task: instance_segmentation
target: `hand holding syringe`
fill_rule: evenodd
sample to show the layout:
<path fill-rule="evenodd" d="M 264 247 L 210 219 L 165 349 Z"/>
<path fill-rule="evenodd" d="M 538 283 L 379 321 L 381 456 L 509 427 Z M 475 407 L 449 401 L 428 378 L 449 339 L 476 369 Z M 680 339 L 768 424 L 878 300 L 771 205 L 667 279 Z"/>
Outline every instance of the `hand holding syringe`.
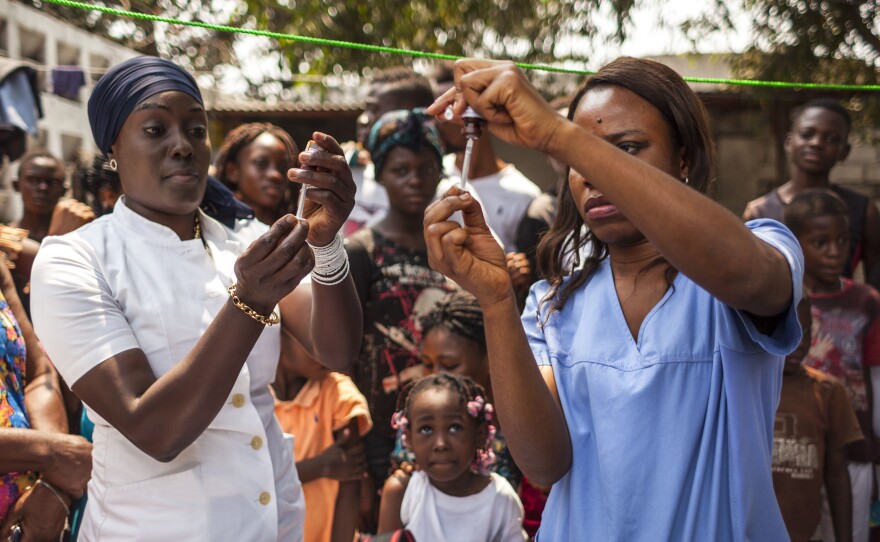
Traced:
<path fill-rule="evenodd" d="M 355 202 L 356 185 L 342 148 L 332 136 L 319 132 L 314 132 L 312 138 L 314 142 L 297 155 L 299 166 L 288 170 L 287 175 L 289 180 L 302 186 L 296 211 L 297 217 L 300 221 L 307 219 L 309 225 L 308 242 L 315 247 L 325 247 L 335 240 L 352 210 Z"/>
<path fill-rule="evenodd" d="M 473 141 L 480 138 L 482 133 L 482 128 L 485 123 L 485 119 L 471 107 L 467 108 L 462 116 L 463 124 L 462 133 L 467 140 L 461 173 L 461 178 L 459 188 L 463 191 L 465 190 L 469 173 L 471 158 L 474 144 Z M 452 115 L 452 109 L 450 105 L 446 112 L 446 117 L 448 121 Z"/>
<path fill-rule="evenodd" d="M 306 197 L 306 193 L 308 189 L 307 185 L 303 184 L 300 189 L 298 197 L 295 216 L 298 218 L 303 218 L 303 214 Z M 312 140 L 309 140 L 304 150 L 304 152 L 310 153 L 324 150 Z M 303 169 L 311 169 L 320 170 L 317 168 L 312 168 L 309 166 L 302 166 Z"/>

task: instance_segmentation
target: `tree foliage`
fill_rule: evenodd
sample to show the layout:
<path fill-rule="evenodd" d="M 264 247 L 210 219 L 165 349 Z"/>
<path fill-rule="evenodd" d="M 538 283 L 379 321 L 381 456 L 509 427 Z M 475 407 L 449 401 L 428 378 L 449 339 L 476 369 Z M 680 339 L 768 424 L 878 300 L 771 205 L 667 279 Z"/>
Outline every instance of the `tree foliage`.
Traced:
<path fill-rule="evenodd" d="M 85 30 L 117 42 L 140 53 L 171 58 L 195 71 L 211 74 L 215 66 L 222 66 L 236 63 L 233 49 L 234 35 L 181 25 L 169 25 L 136 19 L 124 18 L 40 1 L 19 0 L 23 3 L 38 8 Z M 187 21 L 199 21 L 216 24 L 236 25 L 240 14 L 231 9 L 216 9 L 211 7 L 213 3 L 196 0 L 123 0 L 119 3 L 99 1 L 91 2 L 95 5 L 175 18 Z"/>
<path fill-rule="evenodd" d="M 734 69 L 740 77 L 804 82 L 866 84 L 877 84 L 880 79 L 880 0 L 742 0 L 742 5 L 752 17 L 755 40 L 734 63 Z M 715 0 L 714 7 L 699 17 L 686 22 L 683 29 L 695 43 L 707 32 L 727 31 L 733 27 L 728 3 L 724 0 Z"/>
<path fill-rule="evenodd" d="M 122 0 L 121 5 L 99 0 L 95 4 L 166 16 L 291 34 L 457 55 L 509 58 L 530 62 L 584 61 L 591 53 L 584 44 L 591 40 L 620 43 L 625 39 L 627 24 L 635 0 L 495 0 L 373 0 L 324 0 L 320 2 L 300 0 L 247 0 L 240 2 L 181 0 Z M 170 57 L 198 70 L 236 67 L 234 43 L 236 36 L 187 27 L 175 27 L 113 17 L 33 0 L 19 0 L 39 7 L 90 31 L 113 39 L 140 52 Z M 340 48 L 327 48 L 295 41 L 266 44 L 259 60 L 261 66 L 274 65 L 270 70 L 282 83 L 251 78 L 251 92 L 258 95 L 277 94 L 297 75 L 370 74 L 370 69 L 411 62 L 412 58 Z M 597 17 L 612 24 L 597 24 Z"/>
<path fill-rule="evenodd" d="M 355 0 L 329 0 L 321 3 L 298 0 L 284 0 L 273 2 L 271 6 L 261 0 L 247 0 L 247 13 L 258 27 L 286 33 L 458 55 L 500 56 L 535 62 L 584 58 L 586 51 L 567 50 L 559 44 L 562 36 L 594 36 L 598 31 L 593 19 L 600 6 L 600 0 L 498 0 L 491 2 L 468 0 L 389 0 L 370 2 Z M 307 45 L 289 42 L 282 45 L 294 60 L 305 59 L 311 69 L 329 73 L 337 64 L 347 69 L 399 64 L 399 58 L 386 55 L 380 56 L 343 48 L 319 51 Z M 625 36 L 624 24 L 635 0 L 614 0 L 613 11 L 619 25 L 612 38 L 622 40 Z"/>
<path fill-rule="evenodd" d="M 300 0 L 282 0 L 267 3 L 263 0 L 247 0 L 245 16 L 254 27 L 285 33 L 448 54 L 512 59 L 529 62 L 584 61 L 590 52 L 578 44 L 597 38 L 619 42 L 626 38 L 626 25 L 635 0 L 615 0 L 610 3 L 599 0 L 497 0 L 491 2 L 476 0 L 390 0 L 367 2 L 360 0 L 328 0 L 319 3 Z M 279 44 L 282 55 L 277 59 L 294 73 L 330 74 L 355 73 L 369 75 L 370 69 L 413 62 L 411 58 L 342 48 L 324 48 L 301 42 L 287 41 Z M 595 21 L 599 15 L 614 22 L 612 32 L 602 32 Z"/>
<path fill-rule="evenodd" d="M 753 21 L 754 42 L 740 55 L 733 57 L 732 67 L 735 77 L 800 82 L 860 84 L 879 84 L 880 77 L 880 0 L 742 0 L 742 5 Z M 707 32 L 724 32 L 733 28 L 730 10 L 725 0 L 715 0 L 713 7 L 701 16 L 685 23 L 683 28 L 693 43 Z M 856 127 L 871 140 L 871 134 L 861 129 L 880 122 L 880 100 L 876 92 L 837 92 L 834 97 L 849 101 L 849 107 L 860 114 L 853 116 Z M 771 90 L 750 90 L 767 98 Z"/>
<path fill-rule="evenodd" d="M 224 0 L 121 0 L 121 7 L 103 0 L 94 3 L 184 19 L 307 36 L 457 55 L 509 58 L 529 62 L 585 62 L 597 45 L 625 41 L 631 12 L 657 0 L 494 0 L 490 2 L 477 0 L 321 0 L 245 0 L 238 3 Z M 701 16 L 688 21 L 682 29 L 696 45 L 709 32 L 726 32 L 733 28 L 731 8 L 743 8 L 751 15 L 756 39 L 733 63 L 738 77 L 795 81 L 873 83 L 880 81 L 880 0 L 713 0 Z M 33 0 L 22 0 L 141 52 L 169 57 L 218 80 L 229 69 L 249 76 L 249 93 L 261 97 L 281 95 L 306 76 L 370 75 L 370 69 L 411 62 L 411 58 L 339 47 L 329 48 L 297 41 L 265 42 L 258 50 L 251 49 L 247 59 L 235 58 L 236 35 L 177 25 L 166 25 L 113 17 Z M 241 61 L 260 66 L 248 71 Z"/>

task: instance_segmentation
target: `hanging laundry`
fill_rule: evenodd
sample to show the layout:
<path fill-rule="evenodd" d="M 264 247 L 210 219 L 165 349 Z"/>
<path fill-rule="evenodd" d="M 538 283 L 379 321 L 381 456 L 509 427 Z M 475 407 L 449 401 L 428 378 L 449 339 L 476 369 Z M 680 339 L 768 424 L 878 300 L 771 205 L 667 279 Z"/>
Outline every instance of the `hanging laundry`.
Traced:
<path fill-rule="evenodd" d="M 36 78 L 36 71 L 25 62 L 0 57 L 0 161 L 4 153 L 12 161 L 18 159 L 25 151 L 25 133 L 38 137 L 37 121 L 43 115 Z"/>
<path fill-rule="evenodd" d="M 54 94 L 65 98 L 78 99 L 80 88 L 85 85 L 85 77 L 83 69 L 79 66 L 57 66 L 52 68 L 51 75 L 53 90 Z"/>

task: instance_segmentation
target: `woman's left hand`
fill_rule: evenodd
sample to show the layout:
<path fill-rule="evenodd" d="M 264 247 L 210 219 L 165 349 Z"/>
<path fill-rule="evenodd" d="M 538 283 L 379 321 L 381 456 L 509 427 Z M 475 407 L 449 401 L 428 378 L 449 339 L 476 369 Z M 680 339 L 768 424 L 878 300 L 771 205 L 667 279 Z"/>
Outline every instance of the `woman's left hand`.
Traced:
<path fill-rule="evenodd" d="M 504 251 L 495 239 L 486 223 L 480 204 L 468 193 L 455 186 L 448 190 L 444 196 L 430 205 L 425 212 L 424 223 L 424 232 L 430 267 L 450 278 L 463 288 L 473 294 L 484 308 L 513 295 L 513 288 Z M 457 211 L 462 211 L 464 226 L 448 219 Z"/>
<path fill-rule="evenodd" d="M 353 180 L 351 170 L 346 161 L 341 147 L 333 137 L 320 132 L 315 132 L 312 139 L 325 151 L 302 152 L 299 156 L 300 163 L 305 167 L 289 169 L 288 174 L 289 181 L 301 183 L 306 191 L 306 200 L 302 217 L 307 219 L 310 227 L 307 241 L 314 246 L 325 246 L 331 243 L 354 207 L 356 186 Z"/>

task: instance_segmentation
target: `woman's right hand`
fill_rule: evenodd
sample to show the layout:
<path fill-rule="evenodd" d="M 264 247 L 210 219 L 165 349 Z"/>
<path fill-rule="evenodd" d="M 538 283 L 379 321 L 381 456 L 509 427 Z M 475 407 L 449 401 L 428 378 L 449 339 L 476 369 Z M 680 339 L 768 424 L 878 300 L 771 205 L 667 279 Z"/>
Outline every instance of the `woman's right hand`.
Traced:
<path fill-rule="evenodd" d="M 300 220 L 292 215 L 286 215 L 274 223 L 268 231 L 250 245 L 238 258 L 235 263 L 236 293 L 241 300 L 260 314 L 269 314 L 280 300 L 287 296 L 312 269 L 314 265 L 314 256 L 306 241 L 309 231 L 309 224 L 304 220 Z"/>
<path fill-rule="evenodd" d="M 22 542 L 50 542 L 57 541 L 63 532 L 67 518 L 67 510 L 57 496 L 49 489 L 42 484 L 38 483 L 20 497 L 8 512 L 0 527 L 0 540 L 8 540 L 14 525 L 21 525 Z M 63 503 L 69 507 L 69 503 Z"/>
<path fill-rule="evenodd" d="M 81 436 L 58 434 L 53 434 L 54 440 L 51 444 L 53 456 L 53 460 L 50 466 L 42 470 L 41 474 L 46 480 L 71 497 L 78 498 L 84 494 L 87 484 L 91 477 L 92 463 L 92 444 Z"/>
<path fill-rule="evenodd" d="M 68 199 L 57 203 L 53 211 L 47 236 L 63 235 L 73 231 L 86 224 L 96 219 L 95 214 L 91 207 L 74 199 Z"/>
<path fill-rule="evenodd" d="M 455 85 L 437 99 L 427 110 L 428 114 L 439 116 L 451 105 L 457 120 L 470 105 L 486 119 L 488 128 L 493 134 L 510 143 L 552 154 L 555 147 L 554 137 L 559 132 L 558 127 L 567 120 L 551 108 L 516 65 L 509 61 L 495 61 L 476 59 L 460 59 L 455 64 Z"/>
<path fill-rule="evenodd" d="M 430 205 L 424 215 L 424 234 L 428 251 L 429 264 L 435 270 L 450 278 L 475 296 L 484 307 L 513 295 L 513 289 L 504 251 L 493 236 L 485 221 L 480 204 L 468 193 L 453 187 L 439 200 Z M 457 211 L 461 211 L 464 222 L 464 227 L 448 218 Z"/>

